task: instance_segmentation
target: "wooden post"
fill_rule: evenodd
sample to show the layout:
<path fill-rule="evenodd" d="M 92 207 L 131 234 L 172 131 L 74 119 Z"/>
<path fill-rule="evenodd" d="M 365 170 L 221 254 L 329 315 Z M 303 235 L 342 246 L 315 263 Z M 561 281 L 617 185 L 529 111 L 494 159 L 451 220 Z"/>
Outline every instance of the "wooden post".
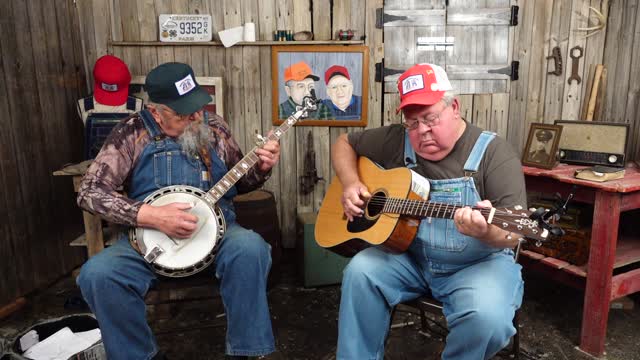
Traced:
<path fill-rule="evenodd" d="M 608 316 L 611 297 L 613 267 L 615 260 L 615 251 L 617 242 L 621 200 L 620 194 L 598 190 L 595 197 L 593 223 L 593 229 L 597 229 L 592 233 L 588 266 L 581 334 L 580 349 L 594 356 L 601 356 L 604 351 Z"/>
<path fill-rule="evenodd" d="M 601 94 L 596 99 L 594 114 L 594 120 L 598 121 L 602 121 L 603 117 L 604 103 L 606 99 L 607 81 L 607 75 L 608 71 L 606 67 L 603 67 L 598 93 Z"/>
<path fill-rule="evenodd" d="M 588 77 L 587 84 L 585 88 L 585 93 L 583 97 L 582 110 L 581 108 L 580 117 L 578 120 L 584 120 L 587 118 L 587 114 L 590 98 L 591 100 L 591 95 L 593 91 L 593 86 L 596 64 L 590 64 L 588 71 Z"/>
<path fill-rule="evenodd" d="M 603 69 L 603 65 L 599 63 L 596 67 L 595 74 L 592 87 L 587 109 L 585 120 L 589 121 L 593 121 L 594 112 L 596 104 L 596 100 L 598 93 L 599 85 Z"/>
<path fill-rule="evenodd" d="M 83 211 L 83 216 L 85 231 L 85 236 L 88 254 L 89 258 L 94 255 L 101 251 L 104 247 L 104 242 L 102 229 L 102 225 L 100 217 L 94 215 L 86 211 Z"/>
<path fill-rule="evenodd" d="M 22 308 L 26 303 L 26 299 L 24 297 L 20 297 L 18 298 L 12 302 L 4 306 L 0 307 L 0 320 L 4 319 L 4 318 L 9 316 Z"/>

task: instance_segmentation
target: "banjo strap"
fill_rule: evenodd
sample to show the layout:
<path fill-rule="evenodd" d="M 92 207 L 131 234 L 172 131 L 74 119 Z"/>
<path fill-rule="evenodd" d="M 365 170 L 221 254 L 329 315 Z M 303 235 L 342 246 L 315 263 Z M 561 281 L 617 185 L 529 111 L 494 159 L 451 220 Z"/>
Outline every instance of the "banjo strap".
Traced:
<path fill-rule="evenodd" d="M 211 159 L 210 154 L 206 146 L 201 146 L 198 150 L 201 157 L 209 173 L 212 174 L 212 170 Z"/>

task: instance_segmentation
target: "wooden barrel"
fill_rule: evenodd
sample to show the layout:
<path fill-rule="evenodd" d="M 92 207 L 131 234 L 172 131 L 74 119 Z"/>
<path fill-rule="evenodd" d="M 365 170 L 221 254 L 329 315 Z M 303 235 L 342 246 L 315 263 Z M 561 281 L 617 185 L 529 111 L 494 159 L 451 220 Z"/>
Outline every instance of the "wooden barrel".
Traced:
<path fill-rule="evenodd" d="M 282 256 L 281 235 L 279 224 L 276 201 L 272 192 L 260 189 L 244 194 L 236 196 L 233 200 L 237 217 L 237 223 L 246 228 L 253 230 L 262 236 L 272 247 L 272 275 L 278 272 L 278 267 Z"/>

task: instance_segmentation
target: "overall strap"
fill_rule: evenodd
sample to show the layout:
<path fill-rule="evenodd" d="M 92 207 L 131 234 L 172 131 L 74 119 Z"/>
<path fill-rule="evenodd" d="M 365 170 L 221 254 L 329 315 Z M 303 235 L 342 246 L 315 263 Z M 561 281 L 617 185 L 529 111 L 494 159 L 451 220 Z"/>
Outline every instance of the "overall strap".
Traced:
<path fill-rule="evenodd" d="M 136 108 L 137 98 L 132 96 L 128 96 L 127 99 L 126 106 L 127 110 L 136 111 L 138 110 Z"/>
<path fill-rule="evenodd" d="M 148 110 L 144 110 L 139 113 L 148 132 L 152 139 L 157 142 L 163 140 L 166 136 L 161 130 L 159 126 L 153 117 Z"/>
<path fill-rule="evenodd" d="M 408 130 L 405 130 L 404 145 L 404 154 L 403 158 L 405 166 L 410 169 L 415 167 L 417 166 L 416 155 L 414 150 L 411 145 L 409 138 Z"/>
<path fill-rule="evenodd" d="M 480 163 L 489 144 L 496 136 L 496 133 L 486 130 L 481 133 L 476 142 L 464 166 L 465 176 L 469 177 L 478 171 Z"/>
<path fill-rule="evenodd" d="M 92 94 L 91 96 L 89 96 L 84 98 L 84 112 L 94 109 L 94 99 Z"/>

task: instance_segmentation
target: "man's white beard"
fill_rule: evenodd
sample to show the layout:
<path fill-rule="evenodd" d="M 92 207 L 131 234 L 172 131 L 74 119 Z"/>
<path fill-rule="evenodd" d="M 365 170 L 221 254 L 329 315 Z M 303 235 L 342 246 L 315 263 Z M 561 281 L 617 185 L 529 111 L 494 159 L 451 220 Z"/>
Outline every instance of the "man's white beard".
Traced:
<path fill-rule="evenodd" d="M 186 152 L 193 155 L 199 154 L 199 149 L 207 146 L 210 142 L 212 130 L 206 122 L 200 122 L 198 123 L 194 122 L 185 128 L 184 132 L 177 138 L 177 142 L 181 145 L 182 149 Z"/>

